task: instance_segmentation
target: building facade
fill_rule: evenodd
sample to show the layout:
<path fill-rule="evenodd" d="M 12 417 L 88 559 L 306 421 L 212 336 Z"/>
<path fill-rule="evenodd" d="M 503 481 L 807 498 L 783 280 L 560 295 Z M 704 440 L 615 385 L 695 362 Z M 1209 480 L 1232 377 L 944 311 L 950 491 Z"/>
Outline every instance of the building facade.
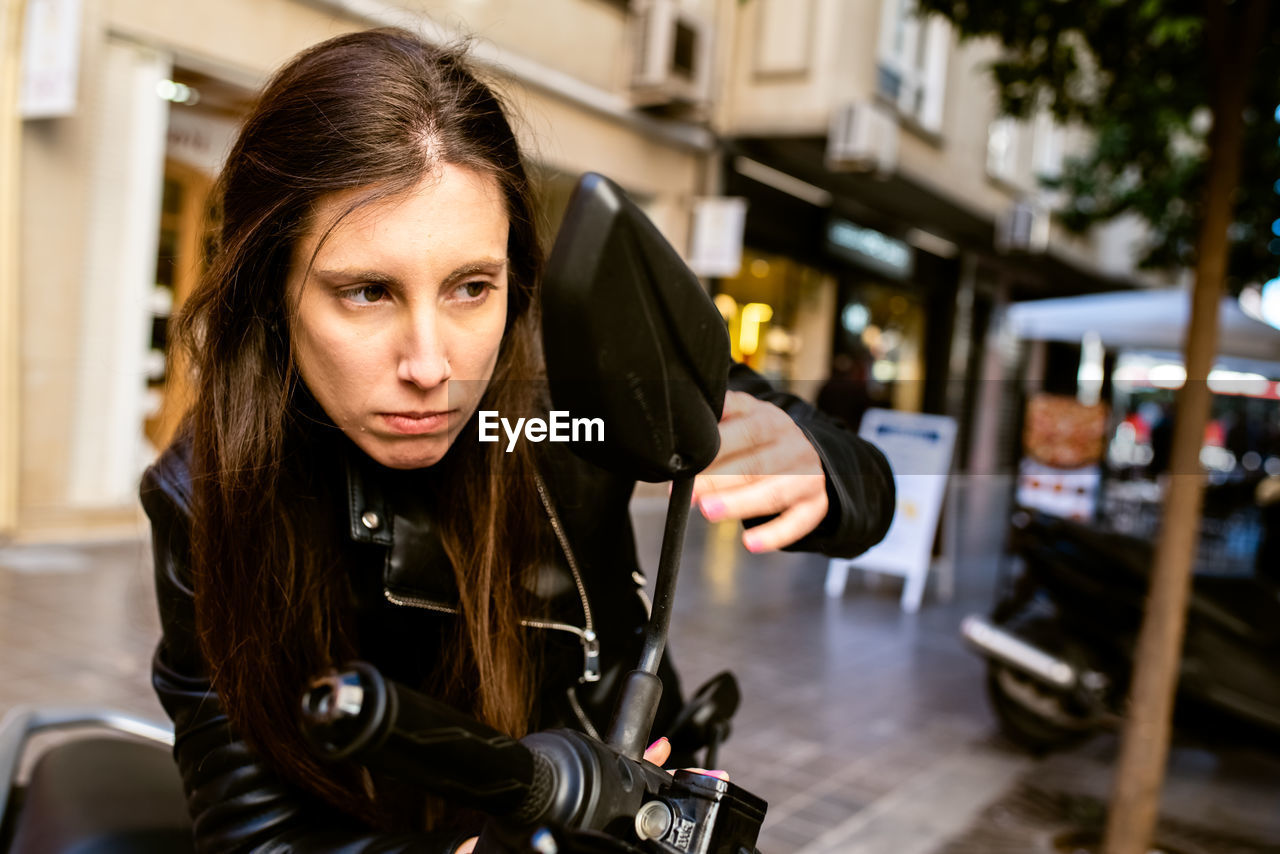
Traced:
<path fill-rule="evenodd" d="M 70 49 L 59 73 L 74 89 L 74 104 L 58 113 L 15 118 L 22 99 L 17 61 L 6 64 L 7 162 L 17 179 L 1 187 L 0 239 L 17 247 L 0 279 L 0 321 L 17 328 L 0 349 L 0 497 L 0 535 L 32 540 L 140 531 L 135 495 L 138 475 L 172 431 L 183 390 L 162 356 L 167 318 L 186 296 L 199 269 L 210 186 L 241 118 L 268 74 L 300 49 L 343 31 L 399 24 L 443 43 L 469 36 L 472 56 L 514 106 L 519 134 L 542 182 L 546 220 L 554 225 L 577 175 L 589 169 L 607 174 L 632 193 L 677 248 L 692 254 L 693 215 L 709 196 L 745 199 L 740 248 L 731 224 L 720 236 L 740 263 L 717 269 L 709 283 L 733 331 L 736 355 L 811 398 L 839 353 L 859 354 L 888 406 L 957 414 L 972 438 L 983 434 L 985 380 L 1005 370 L 996 335 L 1001 308 L 1013 299 L 1121 287 L 1132 279 L 1123 239 L 1071 239 L 1054 229 L 1033 176 L 1051 169 L 1072 141 L 1048 122 L 1001 123 L 983 66 L 990 48 L 958 44 L 944 23 L 916 21 L 909 0 L 492 0 L 5 0 L 0 39 L 34 53 L 33 19 Z"/>
<path fill-rule="evenodd" d="M 1000 419 L 1009 421 L 1012 402 L 1003 382 L 1020 369 L 1000 319 L 1011 301 L 1136 286 L 1132 250 L 1141 232 L 1125 221 L 1078 239 L 1055 226 L 1051 212 L 1058 201 L 1042 188 L 1041 177 L 1057 173 L 1065 155 L 1086 141 L 1081 133 L 1058 127 L 1046 114 L 1024 122 L 1000 117 L 986 64 L 996 55 L 992 43 L 959 43 L 945 20 L 917 18 L 913 0 L 751 0 L 725 7 L 729 49 L 715 112 L 722 149 L 722 192 L 747 198 L 744 265 L 738 275 L 720 282 L 728 306 L 765 302 L 774 328 L 757 333 L 763 349 L 753 363 L 806 394 L 819 388 L 839 356 L 851 357 L 879 405 L 953 415 L 960 424 L 957 452 L 960 470 L 992 470 L 997 464 Z"/>

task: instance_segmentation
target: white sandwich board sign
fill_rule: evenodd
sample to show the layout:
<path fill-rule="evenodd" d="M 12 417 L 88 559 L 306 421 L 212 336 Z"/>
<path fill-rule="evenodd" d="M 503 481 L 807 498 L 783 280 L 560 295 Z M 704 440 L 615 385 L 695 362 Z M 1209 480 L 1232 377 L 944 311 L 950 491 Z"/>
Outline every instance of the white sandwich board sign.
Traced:
<path fill-rule="evenodd" d="M 826 583 L 827 596 L 842 596 L 849 567 L 887 574 L 900 575 L 906 579 L 902 599 L 902 608 L 910 613 L 918 610 L 931 564 L 932 550 L 947 484 L 956 435 L 956 421 L 951 417 L 872 408 L 864 414 L 859 431 L 860 436 L 876 445 L 885 455 L 893 471 L 897 495 L 893 522 L 883 541 L 853 560 L 835 558 L 829 562 Z"/>

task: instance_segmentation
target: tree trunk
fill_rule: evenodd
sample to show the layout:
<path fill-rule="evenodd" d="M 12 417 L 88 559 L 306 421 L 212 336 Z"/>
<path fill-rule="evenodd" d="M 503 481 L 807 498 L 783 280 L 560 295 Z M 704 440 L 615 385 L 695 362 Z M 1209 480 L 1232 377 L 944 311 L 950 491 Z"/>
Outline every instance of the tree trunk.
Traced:
<path fill-rule="evenodd" d="M 1144 621 L 1138 644 L 1133 681 L 1104 841 L 1105 854 L 1147 854 L 1156 823 L 1170 736 L 1173 699 L 1178 677 L 1192 567 L 1198 543 L 1204 481 L 1199 454 L 1211 404 L 1207 380 L 1216 353 L 1218 310 L 1224 287 L 1234 195 L 1239 178 L 1246 90 L 1265 24 L 1267 0 L 1243 0 L 1230 5 L 1223 0 L 1207 0 L 1206 33 L 1210 59 L 1213 124 L 1209 139 L 1209 161 L 1185 354 L 1186 380 L 1178 398 L 1168 485 Z"/>

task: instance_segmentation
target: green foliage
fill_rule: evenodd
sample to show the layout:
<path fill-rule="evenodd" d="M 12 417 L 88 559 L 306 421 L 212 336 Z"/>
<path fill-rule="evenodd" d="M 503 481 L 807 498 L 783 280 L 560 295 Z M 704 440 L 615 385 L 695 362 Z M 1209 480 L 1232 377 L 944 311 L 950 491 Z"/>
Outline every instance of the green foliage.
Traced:
<path fill-rule="evenodd" d="M 1025 118 L 1044 106 L 1060 121 L 1087 126 L 1095 136 L 1092 150 L 1066 162 L 1061 178 L 1052 183 L 1068 200 L 1059 220 L 1076 232 L 1128 212 L 1149 222 L 1153 235 L 1142 266 L 1166 269 L 1192 265 L 1206 168 L 1210 58 L 1205 39 L 1205 5 L 1199 0 L 917 0 L 922 11 L 940 14 L 949 19 L 963 38 L 995 38 L 1003 49 L 990 67 L 1004 113 Z M 1277 8 L 1253 68 L 1235 225 L 1231 228 L 1232 251 L 1228 285 L 1232 290 L 1276 275 L 1280 257 L 1269 253 L 1270 223 L 1280 217 L 1280 197 L 1272 188 L 1280 173 L 1280 125 L 1273 119 L 1280 100 L 1280 12 Z"/>

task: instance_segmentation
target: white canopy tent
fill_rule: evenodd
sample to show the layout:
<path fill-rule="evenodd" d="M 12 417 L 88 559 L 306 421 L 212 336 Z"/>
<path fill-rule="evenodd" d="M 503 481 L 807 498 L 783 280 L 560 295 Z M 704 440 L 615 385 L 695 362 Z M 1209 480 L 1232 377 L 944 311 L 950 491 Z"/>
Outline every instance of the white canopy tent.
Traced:
<path fill-rule="evenodd" d="M 1023 339 L 1080 342 L 1087 333 L 1096 333 L 1105 347 L 1116 350 L 1141 350 L 1156 353 L 1181 354 L 1189 321 L 1190 299 L 1185 291 L 1178 289 L 1122 291 L 1015 303 L 1008 309 L 1008 318 L 1016 335 Z M 1265 362 L 1272 372 L 1280 361 L 1280 331 L 1246 314 L 1235 299 L 1224 297 L 1220 305 L 1218 345 L 1219 363 L 1242 369 L 1258 369 Z"/>

